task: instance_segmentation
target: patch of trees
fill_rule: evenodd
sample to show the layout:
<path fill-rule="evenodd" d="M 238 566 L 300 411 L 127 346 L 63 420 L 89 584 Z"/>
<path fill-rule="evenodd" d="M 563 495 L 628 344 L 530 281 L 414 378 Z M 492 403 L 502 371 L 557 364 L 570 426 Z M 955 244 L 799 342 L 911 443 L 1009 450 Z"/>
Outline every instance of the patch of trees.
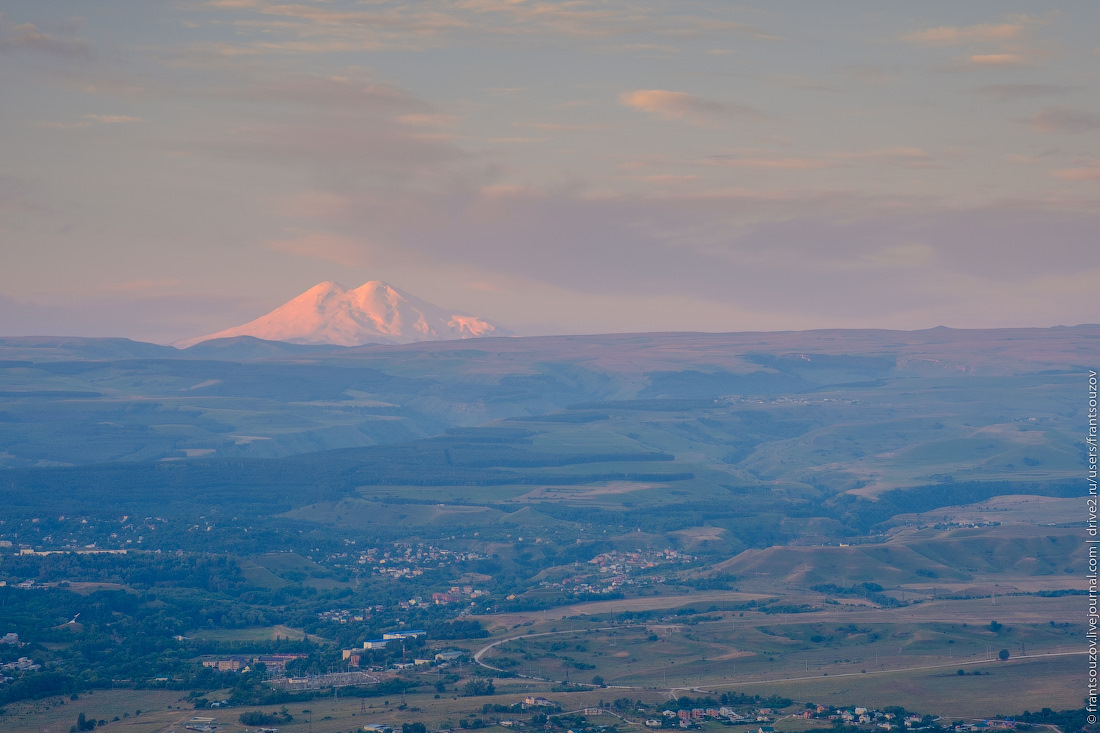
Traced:
<path fill-rule="evenodd" d="M 493 695 L 496 691 L 492 679 L 484 678 L 473 678 L 463 686 L 462 696 L 468 697 Z"/>
<path fill-rule="evenodd" d="M 1078 733 L 1087 727 L 1087 711 L 1083 708 L 1071 710 L 1055 711 L 1050 708 L 1044 708 L 1040 711 L 1034 712 L 1024 711 L 1020 716 L 1014 716 L 1016 720 L 1033 725 L 1051 725 L 1059 727 L 1066 733 Z"/>
<path fill-rule="evenodd" d="M 485 638 L 489 636 L 489 632 L 484 628 L 480 621 L 474 620 L 457 620 L 453 621 L 441 621 L 424 625 L 428 638 L 440 640 L 470 639 Z"/>
<path fill-rule="evenodd" d="M 721 705 L 733 706 L 752 705 L 768 707 L 779 709 L 789 707 L 792 703 L 791 699 L 774 695 L 766 697 L 733 692 L 724 693 L 719 697 L 706 697 L 694 698 L 687 696 L 682 696 L 673 701 L 664 702 L 663 709 L 670 710 L 687 710 L 695 708 L 717 707 Z"/>
<path fill-rule="evenodd" d="M 293 721 L 293 717 L 284 705 L 279 712 L 247 711 L 239 715 L 239 721 L 242 725 L 251 726 L 265 726 L 289 723 Z"/>
<path fill-rule="evenodd" d="M 898 607 L 904 605 L 901 601 L 883 593 L 884 587 L 875 582 L 864 582 L 850 586 L 841 586 L 834 584 L 819 584 L 811 586 L 811 590 L 831 595 L 863 597 L 884 607 Z"/>

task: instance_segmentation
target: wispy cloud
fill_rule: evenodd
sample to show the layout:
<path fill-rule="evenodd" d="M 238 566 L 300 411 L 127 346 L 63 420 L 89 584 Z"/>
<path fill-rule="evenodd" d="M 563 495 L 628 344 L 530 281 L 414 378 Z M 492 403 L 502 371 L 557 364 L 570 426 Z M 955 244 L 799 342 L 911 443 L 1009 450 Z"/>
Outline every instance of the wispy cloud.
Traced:
<path fill-rule="evenodd" d="M 869 64 L 849 64 L 840 69 L 841 73 L 860 83 L 873 86 L 884 86 L 898 82 L 901 77 L 900 67 Z"/>
<path fill-rule="evenodd" d="M 274 0 L 209 0 L 196 6 L 221 13 L 244 37 L 216 51 L 220 53 L 327 53 L 356 50 L 378 50 L 388 48 L 420 48 L 438 46 L 461 36 L 564 36 L 573 38 L 602 39 L 646 32 L 662 35 L 720 33 L 713 19 L 688 15 L 659 18 L 637 4 L 620 0 L 543 0 L 528 2 L 521 0 L 421 0 L 415 3 L 379 0 L 357 5 L 312 5 Z M 641 48 L 625 46 L 622 52 L 635 52 Z"/>
<path fill-rule="evenodd" d="M 860 161 L 911 169 L 940 167 L 939 164 L 932 155 L 922 149 L 913 147 L 892 147 L 865 151 L 860 151 L 836 153 L 831 156 L 839 160 L 860 162 Z"/>
<path fill-rule="evenodd" d="M 506 143 L 510 144 L 515 143 L 536 143 L 548 141 L 548 138 L 524 137 L 497 137 L 495 138 L 490 138 L 488 142 L 495 143 Z"/>
<path fill-rule="evenodd" d="M 109 115 L 89 114 L 83 116 L 96 124 L 127 124 L 143 122 L 143 118 L 124 115 Z"/>
<path fill-rule="evenodd" d="M 970 64 L 977 67 L 1000 67 L 1021 66 L 1029 63 L 1029 57 L 1021 53 L 989 53 L 985 54 L 972 54 L 965 60 Z"/>
<path fill-rule="evenodd" d="M 1074 88 L 1065 85 L 1045 83 L 1017 83 L 1013 84 L 993 84 L 975 88 L 974 93 L 980 96 L 1001 101 L 1008 101 L 1067 93 Z"/>
<path fill-rule="evenodd" d="M 1052 175 L 1056 178 L 1064 180 L 1075 181 L 1100 180 L 1100 161 L 1093 161 L 1082 166 L 1054 171 Z"/>
<path fill-rule="evenodd" d="M 1100 114 L 1090 112 L 1060 108 L 1051 108 L 1039 112 L 1026 121 L 1032 129 L 1045 134 L 1075 134 L 1100 129 Z"/>
<path fill-rule="evenodd" d="M 598 123 L 567 123 L 545 122 L 514 122 L 514 127 L 535 129 L 549 131 L 589 131 L 603 129 L 606 126 Z"/>
<path fill-rule="evenodd" d="M 59 121 L 51 121 L 40 123 L 41 127 L 52 129 L 79 129 L 97 125 L 130 124 L 143 122 L 143 118 L 124 115 L 111 115 L 87 114 L 82 116 L 82 120 L 65 122 Z"/>
<path fill-rule="evenodd" d="M 727 105 L 684 92 L 655 89 L 626 92 L 620 95 L 619 100 L 622 105 L 660 117 L 667 120 L 685 120 L 698 124 L 712 123 L 724 116 L 744 118 L 761 118 L 765 116 L 757 110 L 747 105 Z"/>
<path fill-rule="evenodd" d="M 1011 41 L 1019 39 L 1024 33 L 1026 17 L 1019 21 L 996 24 L 981 24 L 969 26 L 941 26 L 912 31 L 901 36 L 904 41 L 920 46 L 943 46 L 967 44 Z"/>
<path fill-rule="evenodd" d="M 1052 175 L 1056 178 L 1063 180 L 1074 181 L 1083 181 L 1100 180 L 1100 161 L 1095 161 L 1082 166 L 1054 171 Z"/>
<path fill-rule="evenodd" d="M 640 179 L 648 183 L 666 185 L 678 185 L 694 183 L 699 180 L 699 176 L 695 175 L 656 174 L 644 176 Z"/>
<path fill-rule="evenodd" d="M 323 219 L 341 216 L 347 213 L 351 205 L 350 199 L 345 196 L 322 190 L 305 190 L 290 195 L 279 197 L 275 203 L 277 211 L 283 215 L 301 218 L 314 219 Z"/>
<path fill-rule="evenodd" d="M 304 232 L 293 238 L 269 242 L 268 247 L 273 250 L 304 257 L 324 260 L 348 267 L 361 266 L 368 262 L 369 245 L 363 240 L 336 233 L 323 231 Z"/>
<path fill-rule="evenodd" d="M 785 157 L 762 155 L 751 156 L 734 154 L 719 154 L 704 158 L 699 163 L 703 165 L 709 165 L 730 168 L 738 168 L 762 170 L 784 170 L 788 171 L 803 170 L 811 170 L 835 167 L 841 164 L 839 161 L 820 158 L 798 157 Z"/>
<path fill-rule="evenodd" d="M 778 170 L 793 171 L 826 169 L 862 163 L 914 169 L 938 167 L 939 163 L 928 153 L 922 149 L 909 147 L 896 147 L 863 151 L 846 151 L 834 152 L 812 157 L 777 155 L 770 151 L 749 150 L 708 156 L 694 163 L 702 165 L 762 170 Z"/>
<path fill-rule="evenodd" d="M 311 4 L 281 0 L 205 0 L 189 7 L 218 13 L 219 23 L 233 25 L 240 38 L 190 49 L 195 57 L 202 54 L 233 55 L 327 53 L 405 48 L 409 49 L 437 47 L 454 42 L 468 42 L 470 38 L 551 37 L 601 41 L 624 38 L 624 42 L 602 48 L 604 52 L 623 53 L 668 54 L 677 51 L 663 39 L 728 38 L 732 35 L 763 41 L 783 40 L 777 36 L 744 24 L 721 19 L 713 12 L 665 12 L 626 0 L 419 0 L 413 4 L 396 0 L 372 0 L 360 3 L 334 2 Z M 637 36 L 646 34 L 652 38 L 640 41 Z"/>
<path fill-rule="evenodd" d="M 109 283 L 104 283 L 99 286 L 99 291 L 107 293 L 132 294 L 141 294 L 153 297 L 161 296 L 172 297 L 178 294 L 178 289 L 184 282 L 178 278 L 168 279 L 143 279 Z"/>
<path fill-rule="evenodd" d="M 18 24 L 9 20 L 4 14 L 0 12 L 0 52 L 7 52 L 23 50 L 65 57 L 87 57 L 91 55 L 90 46 L 84 41 L 76 37 L 71 23 L 64 30 L 68 33 L 48 32 L 31 23 Z"/>

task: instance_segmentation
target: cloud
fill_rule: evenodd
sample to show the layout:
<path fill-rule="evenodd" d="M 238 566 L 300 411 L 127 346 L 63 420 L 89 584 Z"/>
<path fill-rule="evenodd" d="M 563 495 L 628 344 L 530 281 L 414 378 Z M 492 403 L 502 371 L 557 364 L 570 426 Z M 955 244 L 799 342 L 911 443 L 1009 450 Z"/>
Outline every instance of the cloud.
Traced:
<path fill-rule="evenodd" d="M 965 60 L 970 64 L 977 67 L 1002 67 L 1021 66 L 1029 63 L 1029 59 L 1026 55 L 1019 53 L 990 53 L 986 54 L 973 54 Z"/>
<path fill-rule="evenodd" d="M 905 147 L 896 147 L 863 151 L 844 151 L 827 153 L 813 157 L 777 155 L 771 151 L 749 150 L 712 155 L 683 164 L 764 170 L 784 170 L 793 171 L 835 168 L 856 163 L 868 163 L 906 168 L 931 168 L 939 165 L 930 154 L 919 148 Z M 665 165 L 671 161 L 662 161 Z M 643 163 L 636 163 L 637 168 Z"/>
<path fill-rule="evenodd" d="M 936 259 L 936 253 L 933 247 L 924 243 L 908 243 L 888 246 L 865 253 L 861 259 L 873 265 L 888 268 L 904 268 L 925 266 L 930 264 Z"/>
<path fill-rule="evenodd" d="M 473 159 L 456 145 L 449 129 L 456 121 L 453 116 L 399 87 L 361 76 L 317 76 L 305 74 L 237 89 L 216 90 L 209 95 L 254 105 L 248 122 L 176 144 L 178 150 L 229 159 L 273 163 L 327 177 L 340 177 L 351 187 L 357 182 L 383 186 L 441 185 L 462 172 L 464 164 Z"/>
<path fill-rule="evenodd" d="M 180 278 L 171 278 L 167 279 L 143 279 L 109 283 L 102 283 L 98 288 L 99 292 L 122 294 L 140 294 L 152 297 L 176 297 L 183 282 Z"/>
<path fill-rule="evenodd" d="M 602 39 L 646 33 L 675 37 L 693 37 L 726 34 L 735 32 L 754 37 L 766 37 L 756 30 L 739 24 L 722 22 L 703 15 L 658 15 L 627 0 L 580 0 L 528 2 L 512 0 L 421 0 L 415 3 L 381 0 L 351 6 L 317 5 L 270 0 L 210 0 L 192 7 L 217 12 L 221 22 L 233 25 L 241 40 L 222 43 L 220 48 L 193 47 L 193 53 L 248 54 L 290 54 L 365 51 L 398 48 L 412 49 L 441 46 L 454 40 L 475 37 L 563 37 L 575 39 Z M 624 47 L 623 51 L 633 51 L 637 48 Z"/>
<path fill-rule="evenodd" d="M 939 167 L 939 163 L 928 153 L 922 149 L 911 147 L 895 147 L 873 150 L 835 153 L 831 156 L 843 161 L 867 161 L 897 167 L 911 169 Z"/>
<path fill-rule="evenodd" d="M 329 110 L 337 110 L 374 116 L 421 115 L 438 115 L 439 111 L 436 107 L 405 90 L 367 75 L 320 75 L 303 73 L 280 78 L 275 81 L 264 81 L 240 88 L 210 91 L 211 96 L 239 101 L 288 103 Z"/>
<path fill-rule="evenodd" d="M 123 115 L 108 115 L 88 114 L 83 117 L 99 124 L 126 124 L 143 122 L 143 118 Z"/>
<path fill-rule="evenodd" d="M 873 86 L 883 86 L 897 83 L 901 78 L 901 69 L 897 66 L 887 66 L 868 64 L 852 64 L 841 67 L 840 72 L 860 83 Z"/>
<path fill-rule="evenodd" d="M 762 170 L 813 170 L 840 166 L 840 161 L 817 158 L 765 156 L 748 156 L 736 154 L 719 154 L 706 157 L 699 164 L 731 168 L 738 168 Z"/>
<path fill-rule="evenodd" d="M 660 117 L 667 120 L 684 120 L 699 124 L 709 124 L 724 116 L 744 118 L 763 118 L 760 112 L 746 105 L 726 105 L 684 92 L 651 89 L 626 92 L 620 95 L 619 100 L 622 105 Z"/>
<path fill-rule="evenodd" d="M 61 122 L 59 121 L 49 121 L 38 124 L 41 127 L 52 129 L 79 129 L 88 127 L 94 124 L 126 124 L 139 123 L 144 121 L 142 118 L 123 115 L 111 115 L 85 114 L 80 121 Z"/>
<path fill-rule="evenodd" d="M 1089 112 L 1059 108 L 1051 108 L 1039 112 L 1026 121 L 1032 129 L 1045 134 L 1075 134 L 1100 129 L 1100 114 Z"/>
<path fill-rule="evenodd" d="M 561 123 L 537 122 L 515 122 L 512 126 L 522 128 L 529 128 L 550 131 L 588 131 L 605 129 L 606 126 L 598 123 L 577 124 Z"/>
<path fill-rule="evenodd" d="M 498 137 L 494 138 L 489 138 L 488 141 L 492 143 L 535 143 L 546 142 L 549 138 L 521 137 Z"/>
<path fill-rule="evenodd" d="M 28 51 L 69 58 L 85 58 L 91 56 L 90 47 L 86 42 L 76 37 L 71 23 L 59 33 L 44 31 L 32 23 L 15 24 L 0 12 L 0 52 Z"/>
<path fill-rule="evenodd" d="M 1063 180 L 1074 181 L 1083 181 L 1100 180 L 1100 162 L 1092 162 L 1084 166 L 1059 170 L 1053 172 L 1053 177 Z"/>
<path fill-rule="evenodd" d="M 368 254 L 370 247 L 364 240 L 332 232 L 316 231 L 301 234 L 293 239 L 273 241 L 268 244 L 270 249 L 300 256 L 328 261 L 346 267 L 362 266 L 369 262 Z"/>
<path fill-rule="evenodd" d="M 834 325 L 911 327 L 1043 324 L 1031 302 L 1015 295 L 1042 278 L 1072 276 L 1089 257 L 1100 215 L 1095 212 L 1059 211 L 1018 205 L 958 211 L 921 200 L 775 190 L 769 193 L 685 191 L 682 186 L 655 186 L 648 195 L 584 197 L 568 191 L 494 190 L 479 194 L 424 196 L 395 213 L 385 200 L 362 200 L 340 224 L 343 231 L 371 231 L 370 267 L 392 272 L 406 267 L 473 268 L 478 279 L 520 278 L 564 291 L 621 303 L 641 292 L 721 304 L 724 308 L 770 313 L 784 320 L 782 327 L 808 327 L 807 312 Z M 537 321 L 536 310 L 517 295 L 507 305 L 510 322 Z M 676 311 L 688 327 L 722 328 L 711 312 Z M 574 315 L 568 329 L 598 330 L 607 314 Z M 1001 312 L 973 315 L 988 297 L 994 297 Z M 638 316 L 630 327 L 645 328 L 646 320 Z M 322 248 L 311 242 L 305 248 L 315 253 Z"/>
<path fill-rule="evenodd" d="M 316 219 L 322 219 L 340 216 L 348 212 L 351 202 L 348 196 L 321 190 L 305 190 L 291 195 L 279 197 L 275 203 L 276 210 L 281 214 L 297 218 Z"/>
<path fill-rule="evenodd" d="M 982 24 L 970 26 L 942 26 L 913 31 L 902 36 L 903 41 L 922 46 L 940 46 L 1011 41 L 1019 39 L 1025 31 L 1025 25 L 1022 21 L 997 24 Z"/>
<path fill-rule="evenodd" d="M 657 184 L 669 184 L 676 185 L 694 183 L 699 180 L 699 176 L 694 175 L 657 174 L 644 176 L 640 179 L 646 182 Z"/>
<path fill-rule="evenodd" d="M 1039 83 L 1017 83 L 1015 84 L 997 84 L 987 85 L 974 89 L 974 93 L 980 96 L 1001 101 L 1008 101 L 1060 94 L 1072 91 L 1072 87 L 1057 84 Z"/>

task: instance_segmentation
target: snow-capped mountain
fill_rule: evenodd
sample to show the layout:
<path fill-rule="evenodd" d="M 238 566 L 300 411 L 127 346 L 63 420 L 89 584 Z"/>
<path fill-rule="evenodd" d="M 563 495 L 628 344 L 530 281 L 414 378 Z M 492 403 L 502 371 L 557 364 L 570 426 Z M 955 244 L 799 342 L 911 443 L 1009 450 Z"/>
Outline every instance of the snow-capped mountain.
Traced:
<path fill-rule="evenodd" d="M 380 281 L 370 281 L 356 289 L 348 290 L 334 282 L 326 280 L 265 315 L 243 325 L 176 343 L 177 347 L 183 348 L 212 339 L 249 336 L 267 340 L 304 344 L 329 344 L 352 346 L 371 343 L 400 344 L 422 341 L 512 335 L 509 331 L 478 317 L 445 310 Z"/>

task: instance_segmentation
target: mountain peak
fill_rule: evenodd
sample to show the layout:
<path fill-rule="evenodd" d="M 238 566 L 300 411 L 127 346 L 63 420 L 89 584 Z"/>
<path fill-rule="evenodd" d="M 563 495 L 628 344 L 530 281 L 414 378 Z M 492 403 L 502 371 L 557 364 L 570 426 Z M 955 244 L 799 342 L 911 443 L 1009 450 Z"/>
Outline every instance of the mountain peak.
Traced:
<path fill-rule="evenodd" d="M 398 344 L 429 340 L 444 340 L 491 336 L 512 335 L 507 330 L 478 317 L 446 310 L 404 292 L 383 281 L 369 281 L 350 291 L 334 281 L 325 281 L 314 286 L 269 313 L 246 324 L 174 344 L 181 349 L 211 339 L 251 336 L 266 340 L 303 344 L 326 344 L 353 346 L 371 343 Z"/>

